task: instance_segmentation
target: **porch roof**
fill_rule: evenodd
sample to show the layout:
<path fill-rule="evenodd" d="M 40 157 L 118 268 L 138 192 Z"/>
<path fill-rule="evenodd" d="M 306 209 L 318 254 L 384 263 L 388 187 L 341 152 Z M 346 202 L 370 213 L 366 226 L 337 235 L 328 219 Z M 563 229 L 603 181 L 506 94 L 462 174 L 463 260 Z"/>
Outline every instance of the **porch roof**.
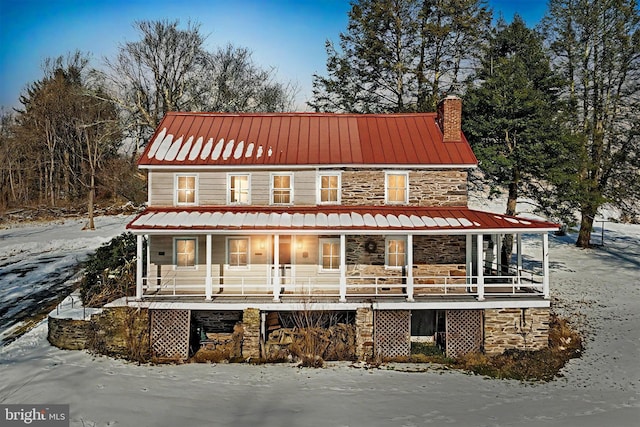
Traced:
<path fill-rule="evenodd" d="M 410 232 L 418 234 L 465 234 L 485 232 L 541 232 L 558 230 L 559 225 L 550 222 L 475 210 L 464 207 L 437 207 L 391 206 L 378 207 L 364 206 L 340 206 L 242 207 L 216 206 L 218 207 L 166 208 L 148 208 L 127 225 L 128 229 L 138 234 L 158 232 L 174 232 L 179 231 L 202 234 L 210 232 L 222 232 L 226 234 L 243 233 L 265 233 L 284 232 L 292 234 L 317 233 L 333 234 L 346 231 L 351 233 L 366 232 L 377 232 L 385 234 L 405 234 Z"/>

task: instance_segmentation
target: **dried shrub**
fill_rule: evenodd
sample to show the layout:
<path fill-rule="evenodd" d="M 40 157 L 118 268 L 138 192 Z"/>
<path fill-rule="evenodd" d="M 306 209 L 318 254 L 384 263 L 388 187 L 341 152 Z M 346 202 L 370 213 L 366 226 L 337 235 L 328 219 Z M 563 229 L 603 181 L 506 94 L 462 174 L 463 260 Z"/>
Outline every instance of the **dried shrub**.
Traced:
<path fill-rule="evenodd" d="M 201 348 L 194 355 L 192 359 L 194 362 L 201 363 L 218 363 L 230 360 L 230 352 L 227 350 L 212 350 Z"/>
<path fill-rule="evenodd" d="M 571 358 L 579 357 L 583 349 L 582 340 L 579 334 L 571 328 L 567 320 L 552 313 L 549 328 L 549 348 L 533 351 L 529 350 L 511 349 L 507 350 L 502 354 L 490 357 L 480 353 L 472 353 L 458 358 L 450 366 L 466 370 L 481 375 L 485 375 L 496 378 L 506 378 L 527 381 L 537 380 L 548 381 L 559 375 L 560 371 Z"/>
<path fill-rule="evenodd" d="M 88 307 L 100 307 L 117 299 L 133 293 L 135 286 L 136 256 L 136 237 L 131 233 L 123 233 L 100 247 L 89 257 L 85 264 L 80 290 L 84 305 Z"/>

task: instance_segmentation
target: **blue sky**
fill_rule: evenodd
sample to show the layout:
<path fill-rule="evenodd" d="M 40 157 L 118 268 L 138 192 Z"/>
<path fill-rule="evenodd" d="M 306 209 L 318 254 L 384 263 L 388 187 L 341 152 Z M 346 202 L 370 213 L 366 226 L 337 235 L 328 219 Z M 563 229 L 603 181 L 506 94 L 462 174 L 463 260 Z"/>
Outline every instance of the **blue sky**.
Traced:
<path fill-rule="evenodd" d="M 190 19 L 200 23 L 202 32 L 208 35 L 207 46 L 212 49 L 228 42 L 251 49 L 256 62 L 264 67 L 275 67 L 279 78 L 298 82 L 299 88 L 298 109 L 305 109 L 304 103 L 311 97 L 312 73 L 324 74 L 326 58 L 324 44 L 327 39 L 337 42 L 339 33 L 346 31 L 349 0 L 231 0 L 154 0 L 0 0 L 0 107 L 18 107 L 18 97 L 26 85 L 42 77 L 42 61 L 48 57 L 56 57 L 78 49 L 91 54 L 93 66 L 100 67 L 104 56 L 113 57 L 119 44 L 139 39 L 131 24 L 137 20 L 179 19 L 184 24 Z M 489 0 L 496 16 L 499 12 L 510 22 L 514 13 L 519 13 L 530 26 L 537 24 L 546 10 L 546 2 L 539 0 Z"/>

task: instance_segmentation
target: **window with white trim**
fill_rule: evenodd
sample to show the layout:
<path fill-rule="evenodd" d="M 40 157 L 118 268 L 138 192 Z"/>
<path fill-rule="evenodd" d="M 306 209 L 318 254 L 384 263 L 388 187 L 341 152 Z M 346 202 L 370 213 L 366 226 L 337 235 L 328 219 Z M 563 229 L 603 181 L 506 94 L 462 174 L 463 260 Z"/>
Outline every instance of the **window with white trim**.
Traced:
<path fill-rule="evenodd" d="M 339 172 L 334 172 L 332 173 L 321 173 L 318 177 L 318 204 L 340 204 L 341 176 Z"/>
<path fill-rule="evenodd" d="M 228 258 L 227 260 L 229 267 L 247 267 L 249 264 L 249 239 L 245 237 L 241 238 L 227 238 L 227 250 Z"/>
<path fill-rule="evenodd" d="M 406 204 L 408 200 L 408 172 L 386 172 L 385 177 L 385 185 L 386 203 L 391 204 Z"/>
<path fill-rule="evenodd" d="M 175 200 L 177 205 L 197 205 L 197 175 L 176 175 L 175 182 L 175 190 L 176 188 Z"/>
<path fill-rule="evenodd" d="M 243 205 L 250 204 L 250 178 L 249 174 L 228 174 L 228 204 L 241 204 Z"/>
<path fill-rule="evenodd" d="M 271 204 L 293 204 L 293 174 L 289 173 L 284 173 L 280 174 L 271 174 Z"/>
<path fill-rule="evenodd" d="M 386 266 L 392 268 L 400 268 L 406 265 L 406 238 L 387 238 L 386 241 Z"/>
<path fill-rule="evenodd" d="M 197 238 L 174 238 L 174 261 L 176 268 L 196 268 L 197 250 Z"/>
<path fill-rule="evenodd" d="M 325 239 L 319 239 L 320 253 L 320 265 L 322 271 L 336 271 L 340 269 L 340 239 L 327 238 Z"/>

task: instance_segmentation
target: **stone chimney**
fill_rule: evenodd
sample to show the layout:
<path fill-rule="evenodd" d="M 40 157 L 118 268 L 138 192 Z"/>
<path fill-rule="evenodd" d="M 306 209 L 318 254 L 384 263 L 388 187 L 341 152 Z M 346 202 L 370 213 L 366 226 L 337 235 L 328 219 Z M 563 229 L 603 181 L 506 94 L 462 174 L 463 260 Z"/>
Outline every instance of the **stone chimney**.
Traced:
<path fill-rule="evenodd" d="M 462 101 L 458 96 L 449 95 L 438 103 L 437 110 L 437 122 L 443 134 L 443 138 L 444 142 L 457 142 L 461 141 L 461 123 Z"/>

